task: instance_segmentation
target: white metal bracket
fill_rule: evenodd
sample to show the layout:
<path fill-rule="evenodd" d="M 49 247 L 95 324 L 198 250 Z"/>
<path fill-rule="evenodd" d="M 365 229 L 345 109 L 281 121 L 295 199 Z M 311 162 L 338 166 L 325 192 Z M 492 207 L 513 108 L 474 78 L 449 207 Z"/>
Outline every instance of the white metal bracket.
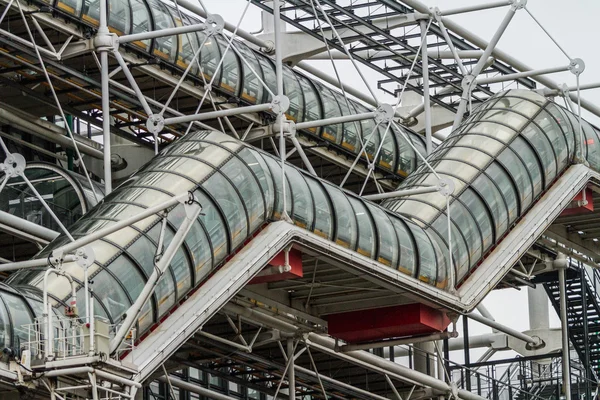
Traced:
<path fill-rule="evenodd" d="M 95 254 L 92 247 L 90 245 L 77 249 L 75 253 L 75 260 L 78 265 L 83 268 L 89 268 L 95 261 Z"/>
<path fill-rule="evenodd" d="M 451 179 L 445 178 L 441 178 L 438 182 L 436 186 L 439 193 L 440 194 L 446 197 L 450 196 L 454 193 L 455 187 L 454 183 Z"/>
<path fill-rule="evenodd" d="M 583 60 L 580 58 L 574 58 L 570 60 L 569 71 L 573 74 L 577 76 L 584 72 L 585 68 L 585 64 Z"/>
<path fill-rule="evenodd" d="M 225 23 L 224 19 L 218 14 L 209 14 L 206 19 L 206 27 L 204 32 L 207 36 L 211 36 L 217 34 L 222 33 Z"/>
<path fill-rule="evenodd" d="M 375 115 L 374 119 L 379 124 L 383 123 L 387 124 L 392 120 L 395 114 L 394 107 L 389 104 L 380 104 L 374 111 Z"/>
<path fill-rule="evenodd" d="M 146 122 L 146 126 L 149 132 L 153 134 L 155 137 L 163 130 L 165 123 L 164 118 L 162 115 L 158 114 L 153 114 L 148 117 L 148 118 Z"/>
<path fill-rule="evenodd" d="M 10 153 L 2 164 L 0 164 L 0 170 L 4 171 L 9 177 L 16 177 L 22 175 L 24 172 L 26 164 L 26 160 L 21 154 L 15 153 Z"/>
<path fill-rule="evenodd" d="M 285 113 L 289 108 L 290 104 L 290 101 L 288 97 L 284 95 L 278 95 L 273 98 L 273 99 L 271 103 L 271 110 L 277 115 Z"/>

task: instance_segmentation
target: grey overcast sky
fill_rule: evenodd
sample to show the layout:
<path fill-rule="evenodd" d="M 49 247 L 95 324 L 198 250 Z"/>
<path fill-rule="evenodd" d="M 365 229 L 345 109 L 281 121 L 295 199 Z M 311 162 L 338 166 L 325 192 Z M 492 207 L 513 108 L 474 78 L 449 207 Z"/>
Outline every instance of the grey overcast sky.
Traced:
<path fill-rule="evenodd" d="M 581 83 L 600 82 L 600 54 L 597 41 L 600 37 L 600 0 L 529 0 L 527 7 L 572 58 L 581 57 L 586 65 L 586 70 L 581 76 Z M 568 65 L 568 59 L 544 33 L 524 10 L 519 10 L 499 43 L 498 47 L 516 57 L 534 69 Z M 492 292 L 485 300 L 484 304 L 498 321 L 516 329 L 525 330 L 529 328 L 526 290 L 505 289 Z M 450 18 L 486 40 L 491 38 L 506 13 L 506 8 L 501 8 L 454 16 Z M 236 25 L 247 3 L 245 0 L 202 0 L 210 13 L 219 14 L 228 22 Z M 442 10 L 468 5 L 482 4 L 490 0 L 428 0 L 423 2 L 431 7 L 436 6 Z M 253 32 L 259 30 L 261 26 L 260 10 L 251 4 L 241 25 L 242 29 Z M 366 89 L 349 61 L 341 61 L 338 65 L 342 74 L 342 79 L 348 84 L 355 84 L 357 89 Z M 567 72 L 551 75 L 555 82 L 576 85 L 575 76 Z M 584 91 L 582 96 L 600 106 L 600 89 Z M 488 333 L 490 329 L 471 321 L 470 326 L 471 334 Z M 376 87 L 377 75 L 365 69 L 365 74 L 372 87 Z M 322 70 L 332 72 L 329 61 L 314 61 Z M 550 306 L 551 326 L 558 327 L 560 322 L 554 311 Z M 472 360 L 476 360 L 482 351 L 472 350 Z M 462 358 L 462 354 L 455 353 L 451 358 L 459 362 Z M 590 121 L 598 125 L 600 119 L 586 115 Z M 495 355 L 496 359 L 510 356 L 506 352 Z M 389 103 L 395 99 L 386 98 Z M 462 335 L 460 323 L 458 328 Z"/>

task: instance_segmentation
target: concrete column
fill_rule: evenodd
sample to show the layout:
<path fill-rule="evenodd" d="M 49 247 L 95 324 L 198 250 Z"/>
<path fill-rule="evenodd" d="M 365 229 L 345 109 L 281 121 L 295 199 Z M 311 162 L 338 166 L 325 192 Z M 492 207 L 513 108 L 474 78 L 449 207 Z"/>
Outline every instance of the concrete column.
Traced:
<path fill-rule="evenodd" d="M 432 358 L 432 357 L 425 353 L 435 353 L 435 348 L 433 342 L 423 342 L 421 343 L 414 344 L 413 362 L 414 368 L 416 371 L 427 374 L 431 376 L 436 376 L 436 364 Z"/>
<path fill-rule="evenodd" d="M 544 289 L 540 284 L 535 288 L 528 287 L 528 300 L 529 320 L 530 330 L 536 330 L 549 329 L 549 311 L 548 298 Z"/>

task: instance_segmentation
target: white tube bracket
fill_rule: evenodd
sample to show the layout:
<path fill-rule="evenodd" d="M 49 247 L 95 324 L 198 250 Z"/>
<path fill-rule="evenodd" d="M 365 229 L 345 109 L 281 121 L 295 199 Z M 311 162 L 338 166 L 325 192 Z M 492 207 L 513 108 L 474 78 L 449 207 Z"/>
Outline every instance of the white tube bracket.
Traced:
<path fill-rule="evenodd" d="M 10 153 L 2 164 L 0 164 L 0 170 L 4 171 L 10 178 L 19 176 L 23 174 L 26 166 L 26 160 L 21 154 L 17 153 Z"/>
<path fill-rule="evenodd" d="M 581 73 L 583 73 L 585 69 L 585 65 L 584 61 L 580 58 L 574 58 L 570 60 L 569 71 L 576 76 L 581 75 Z"/>

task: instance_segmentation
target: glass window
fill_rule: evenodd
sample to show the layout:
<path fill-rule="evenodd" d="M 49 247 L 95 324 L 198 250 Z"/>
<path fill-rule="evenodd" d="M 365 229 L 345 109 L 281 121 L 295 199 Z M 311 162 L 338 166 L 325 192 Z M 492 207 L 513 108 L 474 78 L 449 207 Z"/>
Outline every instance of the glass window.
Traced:
<path fill-rule="evenodd" d="M 263 80 L 262 69 L 256 57 L 255 52 L 251 50 L 241 42 L 237 41 L 234 45 L 243 59 L 241 63 L 244 71 L 243 84 L 243 89 L 241 94 L 241 98 L 253 104 L 259 103 L 263 97 L 263 84 L 259 81 Z"/>
<path fill-rule="evenodd" d="M 519 136 L 511 143 L 510 147 L 516 154 L 517 152 L 524 163 L 531 178 L 533 186 L 533 195 L 535 196 L 539 195 L 542 189 L 542 180 L 539 162 L 537 157 L 534 153 L 529 145 L 523 138 Z"/>
<path fill-rule="evenodd" d="M 221 65 L 221 72 L 222 70 L 220 86 L 223 90 L 230 94 L 237 96 L 239 92 L 241 80 L 239 60 L 232 49 L 226 49 L 229 45 L 227 41 L 218 35 L 212 37 L 213 41 L 215 38 L 221 50 L 221 58 L 224 54 L 224 59 Z"/>
<path fill-rule="evenodd" d="M 392 222 L 397 235 L 399 248 L 400 250 L 398 266 L 398 270 L 413 277 L 416 271 L 415 252 L 412 236 L 407 229 L 405 223 L 400 218 L 393 216 L 389 216 Z"/>
<path fill-rule="evenodd" d="M 328 198 L 325 193 L 323 187 L 320 182 L 308 176 L 305 177 L 305 178 L 313 197 L 315 205 L 314 233 L 327 239 L 331 240 L 333 235 L 333 225 L 331 205 Z"/>
<path fill-rule="evenodd" d="M 359 136 L 363 136 L 363 129 L 362 125 L 365 121 L 355 121 L 351 122 L 343 123 L 343 128 L 342 147 L 346 148 L 351 151 L 357 154 L 361 151 L 361 146 Z M 343 115 L 348 115 L 365 112 L 361 106 L 346 99 L 340 94 L 336 92 L 335 95 L 340 106 Z"/>
<path fill-rule="evenodd" d="M 535 104 L 530 101 L 520 98 L 516 97 L 504 96 L 497 101 L 494 105 L 494 109 L 511 109 L 523 114 L 527 117 L 531 117 L 536 114 L 539 109 L 539 105 Z"/>
<path fill-rule="evenodd" d="M 287 118 L 296 122 L 303 120 L 304 102 L 303 94 L 299 83 L 295 75 L 287 65 L 283 65 L 283 72 L 284 92 L 290 101 L 290 105 L 286 113 Z"/>
<path fill-rule="evenodd" d="M 454 262 L 458 276 L 462 276 L 466 274 L 470 265 L 470 253 L 465 237 L 453 221 L 451 227 L 452 251 Z M 448 221 L 447 216 L 444 212 L 432 223 L 432 227 L 438 234 L 443 244 L 444 242 L 444 248 L 448 248 Z M 451 205 L 451 217 L 457 208 Z M 436 280 L 437 275 L 434 275 L 432 282 Z M 446 258 L 448 254 L 446 251 L 445 256 Z M 450 219 L 454 221 L 454 217 Z"/>
<path fill-rule="evenodd" d="M 100 0 L 84 0 L 84 3 L 82 13 L 82 19 L 86 22 L 96 27 L 99 25 L 99 14 Z"/>
<path fill-rule="evenodd" d="M 552 147 L 547 137 L 540 130 L 536 124 L 530 124 L 523 130 L 522 134 L 535 149 L 543 166 L 545 182 L 546 182 L 546 186 L 553 180 L 557 173 L 556 167 L 557 167 L 555 155 Z"/>
<path fill-rule="evenodd" d="M 57 0 L 56 7 L 60 10 L 72 15 L 79 17 L 82 8 L 83 2 L 82 0 Z"/>
<path fill-rule="evenodd" d="M 107 269 L 112 272 L 117 279 L 127 292 L 132 301 L 135 301 L 143 289 L 145 282 L 138 268 L 129 258 L 124 255 L 118 257 L 108 265 Z"/>
<path fill-rule="evenodd" d="M 275 70 L 272 62 L 266 57 L 256 52 L 255 54 L 262 69 L 263 77 L 264 82 L 273 94 L 277 94 L 277 84 Z M 264 89 L 262 103 L 269 103 L 273 100 L 270 92 Z"/>
<path fill-rule="evenodd" d="M 319 92 L 321 97 L 324 113 L 324 119 L 338 117 L 342 115 L 340 107 L 332 91 L 321 85 L 317 85 L 317 89 Z M 335 125 L 328 125 L 323 127 L 321 135 L 325 139 L 336 144 L 340 144 L 342 140 L 342 124 L 337 124 Z"/>
<path fill-rule="evenodd" d="M 355 215 L 346 195 L 337 188 L 325 183 L 324 186 L 330 197 L 336 216 L 336 234 L 335 241 L 344 247 L 354 249 L 356 245 L 357 235 L 357 227 Z"/>
<path fill-rule="evenodd" d="M 275 184 L 276 193 L 275 198 L 275 202 L 273 214 L 273 218 L 278 219 L 281 217 L 283 206 L 282 174 L 283 172 L 280 164 L 273 158 L 270 156 L 266 155 L 262 157 L 266 162 L 270 170 L 271 175 Z M 286 179 L 286 188 L 285 193 L 287 215 L 291 215 L 292 208 L 291 191 L 288 179 Z"/>
<path fill-rule="evenodd" d="M 4 295 L 4 292 L 0 292 L 0 344 L 4 347 L 9 347 L 11 344 L 12 326 L 6 309 L 4 303 L 1 299 Z"/>
<path fill-rule="evenodd" d="M 410 139 L 411 135 L 405 132 L 406 135 L 402 135 L 402 133 L 398 132 L 395 126 L 392 126 L 392 129 L 395 135 L 398 145 L 397 152 L 397 168 L 396 172 L 400 175 L 405 177 L 416 168 L 416 156 L 415 152 L 412 147 L 409 143 L 406 138 Z"/>
<path fill-rule="evenodd" d="M 492 222 L 485 206 L 483 202 L 471 188 L 467 188 L 460 196 L 460 199 L 466 208 L 465 211 L 470 211 L 470 213 L 476 220 L 478 229 L 477 234 L 481 234 L 480 240 L 482 241 L 483 251 L 487 250 L 493 243 L 493 237 Z"/>
<path fill-rule="evenodd" d="M 596 169 L 600 169 L 600 145 L 598 137 L 595 131 L 587 121 L 582 120 L 583 131 L 585 138 L 585 146 L 587 150 L 586 158 L 592 167 Z"/>
<path fill-rule="evenodd" d="M 132 15 L 132 25 L 131 34 L 139 33 L 148 32 L 152 29 L 150 15 L 147 6 L 146 2 L 142 0 L 130 0 L 130 3 Z M 147 51 L 151 50 L 150 49 L 151 42 L 148 38 L 147 40 L 131 42 L 135 45 Z"/>
<path fill-rule="evenodd" d="M 574 128 L 566 114 L 570 114 L 560 107 L 552 103 L 548 103 L 546 107 L 546 111 L 550 113 L 562 131 L 563 137 L 567 144 L 569 157 L 572 157 L 574 154 Z"/>
<path fill-rule="evenodd" d="M 20 350 L 22 344 L 30 340 L 28 331 L 26 325 L 30 325 L 33 324 L 33 317 L 24 299 L 20 297 L 7 292 L 1 292 L 2 299 L 3 299 L 12 320 L 12 325 L 14 329 L 13 346 Z"/>
<path fill-rule="evenodd" d="M 286 176 L 291 186 L 293 203 L 291 216 L 297 226 L 310 230 L 312 229 L 314 217 L 314 207 L 312 198 L 310 192 L 306 183 L 299 171 L 286 165 Z"/>
<path fill-rule="evenodd" d="M 513 222 L 516 219 L 518 214 L 517 197 L 516 189 L 504 169 L 502 169 L 496 161 L 486 168 L 486 174 L 492 182 L 495 182 L 502 193 L 508 209 L 509 224 Z"/>
<path fill-rule="evenodd" d="M 381 167 L 389 171 L 395 171 L 395 161 L 397 154 L 397 147 L 395 139 L 394 131 L 390 128 L 386 135 L 382 135 L 382 144 L 379 158 L 378 163 Z"/>
<path fill-rule="evenodd" d="M 498 156 L 498 160 L 508 171 L 516 185 L 517 190 L 521 201 L 521 213 L 532 203 L 532 184 L 526 168 L 522 161 L 517 156 L 512 149 L 507 148 Z"/>
<path fill-rule="evenodd" d="M 462 235 L 469 250 L 470 266 L 472 266 L 481 258 L 482 252 L 482 239 L 477 224 L 470 213 L 460 201 L 454 200 L 450 206 L 450 214 L 453 221 Z M 460 197 L 461 200 L 469 190 L 467 188 Z M 491 225 L 488 224 L 491 230 Z M 468 198 L 471 200 L 472 196 Z"/>
<path fill-rule="evenodd" d="M 311 81 L 306 78 L 302 75 L 296 74 L 297 79 L 300 84 L 303 94 L 305 105 L 304 104 L 303 122 L 308 121 L 312 121 L 321 119 L 322 109 L 320 101 L 314 86 Z M 311 128 L 308 128 L 308 131 L 312 133 L 317 134 L 319 128 L 315 127 Z"/>
<path fill-rule="evenodd" d="M 128 0 L 108 0 L 108 20 L 109 30 L 114 33 L 118 35 L 129 34 L 131 27 L 131 16 L 130 5 Z"/>
<path fill-rule="evenodd" d="M 205 229 L 209 236 L 212 247 L 214 263 L 214 266 L 218 265 L 225 257 L 228 252 L 228 243 L 227 232 L 223 218 L 218 208 L 211 199 L 208 198 L 201 190 L 197 190 L 194 194 L 196 198 L 203 206 L 202 213 L 197 219 L 203 224 Z"/>
<path fill-rule="evenodd" d="M 358 228 L 358 243 L 357 252 L 367 257 L 374 258 L 375 254 L 375 247 L 376 241 L 374 225 L 369 212 L 361 201 L 351 196 L 347 196 L 351 204 L 355 214 Z"/>
<path fill-rule="evenodd" d="M 178 38 L 174 35 L 170 36 L 166 36 L 154 39 L 153 54 L 161 58 L 174 63 L 176 59 L 177 55 Z M 175 24 L 167 7 L 161 2 L 157 0 L 148 0 L 154 20 L 154 30 L 158 30 L 174 28 Z"/>
<path fill-rule="evenodd" d="M 131 304 L 121 285 L 117 283 L 115 277 L 109 274 L 107 270 L 103 269 L 93 278 L 94 283 L 93 286 L 94 292 L 99 299 L 104 305 L 113 321 L 118 321 L 131 305 Z"/>
<path fill-rule="evenodd" d="M 189 72 L 193 75 L 197 74 L 198 68 L 198 62 L 193 58 L 199 48 L 199 45 L 197 37 L 194 33 L 187 33 L 178 35 L 179 41 L 179 51 L 177 61 L 177 65 L 186 70 L 190 64 L 194 60 L 193 64 L 190 68 Z M 192 24 L 186 16 L 182 14 L 184 22 L 180 20 L 178 15 L 174 9 L 171 9 L 172 14 L 177 26 L 181 26 L 183 24 L 187 26 L 192 25 Z"/>
<path fill-rule="evenodd" d="M 554 150 L 557 157 L 559 171 L 562 170 L 567 164 L 569 160 L 569 154 L 565 138 L 560 127 L 552 116 L 543 110 L 535 117 L 534 121 L 540 128 L 548 138 Z"/>
<path fill-rule="evenodd" d="M 273 180 L 269 170 L 263 158 L 252 150 L 244 147 L 238 154 L 252 171 L 258 180 L 260 184 L 263 196 L 266 202 L 266 218 L 270 218 L 274 204 L 274 195 Z"/>
<path fill-rule="evenodd" d="M 496 238 L 498 238 L 507 230 L 508 224 L 508 220 L 507 209 L 502 195 L 495 184 L 491 182 L 487 175 L 481 174 L 472 184 L 472 186 L 484 200 L 493 217 L 496 234 Z"/>
<path fill-rule="evenodd" d="M 378 248 L 377 261 L 385 265 L 396 267 L 398 264 L 398 240 L 389 216 L 379 208 L 369 203 L 365 203 L 371 214 L 377 227 L 378 241 Z"/>
<path fill-rule="evenodd" d="M 203 185 L 204 189 L 211 194 L 218 204 L 228 222 L 231 236 L 232 249 L 235 248 L 244 241 L 248 234 L 248 227 L 246 214 L 244 205 L 238 194 L 231 184 L 219 173 L 219 172 L 215 172 Z"/>
<path fill-rule="evenodd" d="M 430 283 L 435 282 L 437 274 L 436 267 L 436 258 L 433 247 L 429 238 L 421 228 L 413 224 L 407 224 L 413 235 L 418 249 L 419 259 L 418 278 L 423 281 Z"/>
<path fill-rule="evenodd" d="M 214 38 L 215 37 L 207 37 L 205 33 L 199 30 L 196 34 L 198 42 L 202 47 L 200 58 L 200 72 L 205 80 L 208 82 L 212 81 L 216 83 L 220 82 L 220 77 L 221 71 L 216 71 L 217 66 L 221 56 L 219 47 Z M 215 78 L 215 73 L 217 74 Z"/>
<path fill-rule="evenodd" d="M 192 281 L 190 264 L 184 248 L 180 245 L 172 259 L 169 267 L 171 270 L 175 279 L 178 299 L 182 298 L 183 294 L 187 293 L 191 287 Z M 171 243 L 174 237 L 174 232 L 168 226 L 165 233 L 164 246 L 165 244 L 165 251 Z"/>
<path fill-rule="evenodd" d="M 172 274 L 170 267 L 166 273 L 162 275 L 155 290 L 155 296 L 158 307 L 158 316 L 160 316 L 167 312 L 175 303 L 176 299 L 176 292 L 174 280 Z M 160 234 L 161 224 L 157 224 L 148 232 L 148 236 L 156 243 L 158 243 L 158 239 Z"/>
<path fill-rule="evenodd" d="M 244 201 L 248 213 L 250 229 L 251 233 L 265 221 L 264 199 L 259 185 L 251 171 L 238 158 L 234 157 L 221 168 L 221 172 L 230 179 Z"/>

